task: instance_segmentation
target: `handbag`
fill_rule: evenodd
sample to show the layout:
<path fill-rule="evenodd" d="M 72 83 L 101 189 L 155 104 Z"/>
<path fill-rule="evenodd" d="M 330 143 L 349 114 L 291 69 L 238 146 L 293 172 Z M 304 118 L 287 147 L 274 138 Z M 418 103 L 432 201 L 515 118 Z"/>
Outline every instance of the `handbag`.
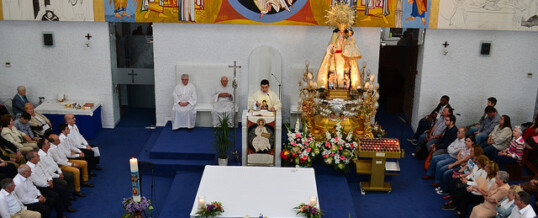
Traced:
<path fill-rule="evenodd" d="M 434 152 L 433 148 L 429 153 L 427 157 L 426 158 L 424 165 L 424 169 L 427 170 L 428 170 L 429 167 L 431 162 L 433 152 Z"/>

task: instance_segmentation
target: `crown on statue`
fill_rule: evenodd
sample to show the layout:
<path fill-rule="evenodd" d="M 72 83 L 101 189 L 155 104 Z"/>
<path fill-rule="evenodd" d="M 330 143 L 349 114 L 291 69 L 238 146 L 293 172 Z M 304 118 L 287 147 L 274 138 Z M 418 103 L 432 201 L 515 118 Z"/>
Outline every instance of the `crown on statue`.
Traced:
<path fill-rule="evenodd" d="M 354 24 L 355 20 L 355 10 L 348 5 L 343 3 L 338 3 L 334 5 L 327 11 L 326 20 L 327 25 L 334 28 L 341 24 L 348 26 L 352 26 Z"/>

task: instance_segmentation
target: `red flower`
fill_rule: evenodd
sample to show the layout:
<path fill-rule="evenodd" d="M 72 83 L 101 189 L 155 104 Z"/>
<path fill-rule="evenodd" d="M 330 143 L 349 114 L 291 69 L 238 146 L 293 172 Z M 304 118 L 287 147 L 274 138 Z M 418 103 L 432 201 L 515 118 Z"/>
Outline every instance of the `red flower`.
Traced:
<path fill-rule="evenodd" d="M 335 155 L 336 154 L 332 153 L 330 155 L 331 157 Z"/>
<path fill-rule="evenodd" d="M 325 145 L 327 148 L 331 148 L 331 146 L 329 142 L 326 142 Z"/>
<path fill-rule="evenodd" d="M 326 154 L 322 156 L 324 157 L 325 158 L 326 158 L 330 155 Z"/>
<path fill-rule="evenodd" d="M 345 158 L 345 156 L 341 155 L 340 158 L 342 160 L 346 159 Z"/>

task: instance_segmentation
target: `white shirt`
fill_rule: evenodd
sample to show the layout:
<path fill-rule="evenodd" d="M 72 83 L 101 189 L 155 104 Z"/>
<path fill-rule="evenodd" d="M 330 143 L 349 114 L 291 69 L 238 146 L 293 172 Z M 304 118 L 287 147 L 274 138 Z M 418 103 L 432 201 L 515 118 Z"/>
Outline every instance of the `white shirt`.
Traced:
<path fill-rule="evenodd" d="M 3 217 L 11 217 L 11 215 L 15 214 L 22 210 L 27 208 L 20 201 L 17 197 L 15 191 L 11 192 L 13 193 L 8 193 L 5 189 L 1 189 L 3 190 L 0 190 L 0 216 Z"/>
<path fill-rule="evenodd" d="M 26 178 L 19 174 L 17 174 L 13 179 L 14 184 L 15 182 L 16 188 L 15 186 L 15 191 L 20 200 L 23 204 L 30 204 L 39 202 L 38 197 L 42 195 L 41 194 L 40 192 L 32 182 L 31 177 L 30 178 Z"/>
<path fill-rule="evenodd" d="M 450 156 L 457 159 L 457 156 L 460 150 L 465 148 L 465 138 L 459 139 L 461 138 L 457 138 L 448 146 L 447 151 Z"/>
<path fill-rule="evenodd" d="M 60 143 L 58 146 L 58 147 L 60 151 L 65 153 L 65 155 L 69 158 L 76 158 L 80 156 L 78 153 L 81 153 L 81 150 L 75 147 L 69 137 L 68 137 L 62 133 L 59 137 L 60 141 Z M 73 151 L 77 154 L 72 154 L 71 151 Z"/>
<path fill-rule="evenodd" d="M 258 90 L 250 96 L 249 95 L 248 104 L 249 109 L 255 110 L 259 110 L 260 108 L 256 106 L 256 102 L 260 103 L 260 104 L 265 100 L 267 104 L 268 108 L 266 109 L 270 110 L 273 106 L 274 107 L 276 111 L 281 110 L 281 103 L 279 98 L 273 91 L 269 90 L 265 93 L 260 90 Z"/>
<path fill-rule="evenodd" d="M 48 181 L 53 179 L 42 169 L 42 168 L 37 165 L 32 163 L 33 162 L 28 161 L 26 164 L 31 168 L 32 172 L 30 177 L 34 185 L 38 187 L 49 187 Z"/>
<path fill-rule="evenodd" d="M 86 149 L 88 143 L 85 139 L 80 133 L 78 128 L 76 124 L 73 124 L 73 126 L 69 125 L 68 126 L 70 130 L 70 135 L 69 133 L 68 138 L 70 138 L 70 140 L 75 147 L 81 149 Z"/>
<path fill-rule="evenodd" d="M 67 166 L 72 166 L 72 162 L 68 162 L 67 156 L 58 148 L 58 146 L 51 143 L 51 147 L 48 152 L 48 153 L 58 165 L 62 166 L 66 165 Z"/>
<path fill-rule="evenodd" d="M 39 156 L 40 156 L 40 160 L 38 163 L 41 167 L 47 171 L 52 178 L 59 178 L 59 174 L 63 173 L 62 172 L 58 165 L 54 160 L 52 157 L 52 156 L 40 149 L 38 152 Z"/>
<path fill-rule="evenodd" d="M 509 218 L 534 218 L 536 215 L 535 211 L 533 209 L 530 205 L 530 204 L 520 210 L 518 206 L 514 206 L 510 215 Z"/>

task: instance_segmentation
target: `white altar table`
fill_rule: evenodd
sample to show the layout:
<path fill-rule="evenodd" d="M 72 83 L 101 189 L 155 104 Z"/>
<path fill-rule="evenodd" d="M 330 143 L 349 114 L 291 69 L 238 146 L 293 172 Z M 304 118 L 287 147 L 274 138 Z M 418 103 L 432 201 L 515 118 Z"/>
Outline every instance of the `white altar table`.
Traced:
<path fill-rule="evenodd" d="M 257 217 L 261 214 L 268 217 L 298 217 L 293 207 L 297 206 L 301 203 L 309 204 L 312 196 L 318 197 L 315 176 L 313 168 L 294 168 L 260 167 L 224 166 L 213 166 L 207 165 L 204 170 L 190 216 L 191 218 L 195 217 L 199 207 L 199 197 L 203 196 L 206 204 L 215 201 L 221 202 L 223 207 L 224 212 L 218 217 L 229 217 L 240 218 L 248 216 L 253 217 Z M 316 206 L 319 208 L 319 199 Z"/>
<path fill-rule="evenodd" d="M 101 112 L 101 106 L 100 102 L 92 100 L 68 100 L 64 102 L 60 103 L 54 100 L 44 102 L 34 109 L 46 116 L 50 120 L 53 127 L 54 132 L 58 133 L 57 128 L 58 124 L 65 123 L 64 119 L 64 115 L 68 113 L 74 114 L 77 120 L 76 122 L 79 129 L 86 139 L 92 139 L 96 138 L 98 132 L 102 129 Z M 66 104 L 71 104 L 76 103 L 82 105 L 86 103 L 93 103 L 94 105 L 89 109 L 76 109 L 72 107 L 66 109 Z"/>

